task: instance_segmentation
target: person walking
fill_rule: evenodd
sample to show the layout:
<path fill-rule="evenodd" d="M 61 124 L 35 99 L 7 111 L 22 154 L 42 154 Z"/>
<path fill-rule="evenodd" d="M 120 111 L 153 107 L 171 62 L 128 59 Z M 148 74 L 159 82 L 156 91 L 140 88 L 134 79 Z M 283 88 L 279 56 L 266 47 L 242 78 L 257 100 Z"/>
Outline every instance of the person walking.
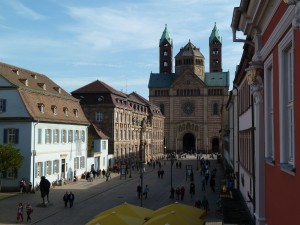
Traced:
<path fill-rule="evenodd" d="M 17 221 L 18 223 L 20 219 L 22 223 L 23 221 L 23 204 L 21 203 L 19 203 L 17 209 Z"/>
<path fill-rule="evenodd" d="M 64 202 L 66 208 L 69 200 L 69 196 L 68 192 L 66 192 L 63 197 L 63 200 Z"/>
<path fill-rule="evenodd" d="M 139 200 L 141 198 L 142 188 L 139 184 L 137 187 L 137 193 Z"/>
<path fill-rule="evenodd" d="M 205 195 L 204 194 L 202 201 L 202 205 L 203 207 L 206 212 L 207 214 L 209 210 L 209 204 L 207 199 Z"/>
<path fill-rule="evenodd" d="M 145 199 L 147 199 L 149 191 L 149 188 L 147 184 L 144 189 L 143 195 L 145 196 Z"/>
<path fill-rule="evenodd" d="M 75 197 L 75 196 L 72 192 L 71 190 L 68 198 L 69 198 L 69 204 L 70 208 L 72 208 Z"/>
<path fill-rule="evenodd" d="M 106 173 L 104 169 L 103 168 L 102 173 L 103 178 L 104 178 Z"/>
<path fill-rule="evenodd" d="M 205 191 L 206 181 L 205 177 L 203 177 L 201 182 L 202 184 L 202 191 Z"/>
<path fill-rule="evenodd" d="M 25 209 L 26 209 L 27 218 L 27 222 L 30 222 L 31 220 L 30 214 L 31 215 L 33 211 L 33 208 L 32 207 L 28 202 Z"/>
<path fill-rule="evenodd" d="M 181 200 L 185 199 L 184 198 L 185 193 L 185 189 L 183 185 L 180 190 Z"/>
<path fill-rule="evenodd" d="M 195 194 L 195 186 L 194 182 L 191 182 L 190 184 L 190 188 L 189 192 L 190 192 L 191 199 L 193 199 L 193 197 Z"/>
<path fill-rule="evenodd" d="M 179 202 L 180 192 L 180 187 L 177 187 L 176 190 L 176 197 L 178 198 L 176 198 Z"/>

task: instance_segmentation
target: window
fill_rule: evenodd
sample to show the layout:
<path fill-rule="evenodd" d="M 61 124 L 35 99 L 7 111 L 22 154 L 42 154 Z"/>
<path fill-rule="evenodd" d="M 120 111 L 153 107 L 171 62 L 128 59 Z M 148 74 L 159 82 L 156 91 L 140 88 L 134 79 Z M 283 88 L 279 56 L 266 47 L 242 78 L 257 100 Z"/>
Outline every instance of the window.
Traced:
<path fill-rule="evenodd" d="M 293 70 L 294 66 L 293 43 L 293 29 L 291 29 L 279 44 L 278 48 L 279 54 L 279 88 L 280 110 L 280 162 L 282 167 L 290 170 L 294 168 L 294 155 L 295 151 L 294 146 L 294 86 L 294 77 Z"/>
<path fill-rule="evenodd" d="M 216 104 L 215 102 L 213 105 L 213 115 L 218 115 L 218 110 L 219 112 L 218 106 L 217 102 Z"/>
<path fill-rule="evenodd" d="M 38 144 L 42 144 L 42 129 L 38 129 Z"/>
<path fill-rule="evenodd" d="M 85 142 L 85 131 L 83 129 L 81 132 L 81 141 L 84 142 Z"/>
<path fill-rule="evenodd" d="M 53 143 L 57 144 L 58 142 L 59 144 L 59 131 L 60 130 L 56 129 L 54 131 Z"/>
<path fill-rule="evenodd" d="M 76 130 L 75 133 L 75 141 L 79 140 L 79 130 Z"/>
<path fill-rule="evenodd" d="M 78 110 L 77 109 L 73 109 L 73 114 L 74 112 L 75 117 L 78 117 Z"/>
<path fill-rule="evenodd" d="M 52 170 L 52 161 L 47 161 L 46 164 L 46 175 L 51 175 L 52 173 L 51 174 Z"/>
<path fill-rule="evenodd" d="M 68 116 L 68 108 L 66 107 L 64 107 L 63 110 L 65 116 Z"/>
<path fill-rule="evenodd" d="M 168 62 L 166 61 L 165 60 L 163 64 L 165 68 L 166 67 L 168 66 Z"/>
<path fill-rule="evenodd" d="M 102 150 L 106 150 L 107 148 L 107 142 L 106 141 L 102 141 Z"/>
<path fill-rule="evenodd" d="M 79 169 L 79 158 L 77 157 L 75 158 L 74 159 L 74 169 Z"/>
<path fill-rule="evenodd" d="M 160 104 L 160 110 L 163 115 L 165 113 L 165 109 L 164 104 Z"/>
<path fill-rule="evenodd" d="M 9 168 L 6 172 L 6 178 L 9 179 L 13 179 L 17 178 L 17 170 L 14 168 Z"/>
<path fill-rule="evenodd" d="M 2 112 L 6 112 L 6 99 L 0 99 L 0 114 Z"/>
<path fill-rule="evenodd" d="M 168 51 L 166 50 L 164 50 L 163 55 L 166 56 L 168 55 Z"/>
<path fill-rule="evenodd" d="M 52 104 L 51 109 L 54 115 L 57 115 L 57 106 L 53 105 Z"/>
<path fill-rule="evenodd" d="M 266 126 L 265 133 L 266 140 L 265 143 L 265 155 L 266 159 L 271 161 L 273 164 L 274 156 L 274 125 L 273 104 L 273 72 L 272 59 L 273 61 L 272 55 L 265 63 L 265 83 L 264 81 L 265 89 L 265 128 Z"/>
<path fill-rule="evenodd" d="M 18 142 L 19 130 L 14 128 L 7 128 L 9 129 L 4 129 L 4 133 L 3 142 L 5 144 L 18 144 Z"/>
<path fill-rule="evenodd" d="M 45 107 L 43 103 L 38 103 L 38 107 L 40 112 L 43 113 L 44 113 L 44 109 Z"/>
<path fill-rule="evenodd" d="M 53 174 L 58 174 L 59 172 L 59 160 L 54 160 L 53 163 Z"/>
<path fill-rule="evenodd" d="M 43 166 L 42 162 L 39 162 L 35 165 L 37 165 L 36 172 L 36 177 L 40 177 L 43 176 L 43 168 L 42 164 Z"/>
<path fill-rule="evenodd" d="M 66 130 L 62 130 L 62 143 L 67 143 L 67 137 Z"/>
<path fill-rule="evenodd" d="M 85 168 L 85 158 L 86 157 L 82 156 L 80 158 L 80 168 Z"/>
<path fill-rule="evenodd" d="M 73 130 L 69 130 L 68 135 L 68 142 L 71 143 L 73 142 Z"/>
<path fill-rule="evenodd" d="M 46 129 L 45 132 L 45 144 L 50 144 L 51 142 L 51 137 L 52 139 L 51 134 L 51 129 Z"/>
<path fill-rule="evenodd" d="M 95 115 L 95 120 L 98 122 L 102 122 L 103 120 L 103 113 L 101 112 L 96 112 Z"/>

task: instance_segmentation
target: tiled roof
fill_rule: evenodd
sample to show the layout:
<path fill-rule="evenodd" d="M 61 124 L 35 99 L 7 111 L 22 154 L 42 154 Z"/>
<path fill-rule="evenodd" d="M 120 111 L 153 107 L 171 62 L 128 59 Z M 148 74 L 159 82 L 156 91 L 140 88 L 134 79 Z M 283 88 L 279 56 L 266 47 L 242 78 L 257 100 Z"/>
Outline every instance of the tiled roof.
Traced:
<path fill-rule="evenodd" d="M 94 124 L 92 123 L 90 127 L 89 128 L 89 134 L 90 132 L 95 135 L 96 135 L 101 139 L 109 139 L 109 137 L 103 133 L 103 131 Z"/>
<path fill-rule="evenodd" d="M 184 47 L 180 49 L 180 51 L 175 57 L 175 58 L 185 56 L 198 56 L 204 58 L 203 54 L 201 53 L 199 48 L 198 48 L 189 41 Z"/>
<path fill-rule="evenodd" d="M 108 92 L 113 94 L 118 95 L 125 97 L 127 97 L 126 94 L 125 94 L 121 92 L 116 90 L 110 86 L 103 82 L 98 80 L 95 81 L 84 86 L 70 93 L 73 93 L 71 94 L 82 93 L 95 93 Z"/>
<path fill-rule="evenodd" d="M 170 74 L 158 73 L 151 73 L 150 76 L 148 86 L 148 88 L 166 88 L 170 87 L 170 86 L 176 79 L 176 77 L 175 73 Z"/>
<path fill-rule="evenodd" d="M 229 72 L 213 72 L 209 73 L 205 73 L 205 82 L 207 86 L 229 86 Z"/>
<path fill-rule="evenodd" d="M 46 76 L 32 71 L 0 62 L 0 77 L 1 77 L 11 83 L 14 88 L 18 90 L 31 119 L 48 122 L 55 122 L 77 124 L 83 124 L 88 125 L 89 123 L 84 114 L 78 100 L 74 98 L 59 86 Z M 44 112 L 41 112 L 39 107 L 41 104 L 44 108 Z M 68 116 L 64 113 L 66 108 L 68 112 Z M 7 87 L 0 86 L 0 89 Z M 54 114 L 54 107 L 56 112 Z"/>

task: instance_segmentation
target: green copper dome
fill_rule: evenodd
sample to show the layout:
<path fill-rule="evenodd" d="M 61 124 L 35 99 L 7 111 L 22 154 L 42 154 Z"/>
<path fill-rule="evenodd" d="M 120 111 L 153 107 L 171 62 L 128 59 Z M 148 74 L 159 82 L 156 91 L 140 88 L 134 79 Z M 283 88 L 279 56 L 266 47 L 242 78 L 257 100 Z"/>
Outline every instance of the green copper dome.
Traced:
<path fill-rule="evenodd" d="M 167 24 L 166 23 L 165 28 L 161 37 L 160 41 L 159 45 L 160 44 L 165 40 L 167 40 L 167 41 L 170 45 L 174 44 L 172 42 L 172 38 L 170 36 L 169 32 L 167 28 Z"/>
<path fill-rule="evenodd" d="M 219 33 L 219 31 L 216 26 L 216 22 L 209 38 L 209 44 L 211 43 L 214 38 L 215 38 L 221 43 L 222 43 L 222 39 Z"/>

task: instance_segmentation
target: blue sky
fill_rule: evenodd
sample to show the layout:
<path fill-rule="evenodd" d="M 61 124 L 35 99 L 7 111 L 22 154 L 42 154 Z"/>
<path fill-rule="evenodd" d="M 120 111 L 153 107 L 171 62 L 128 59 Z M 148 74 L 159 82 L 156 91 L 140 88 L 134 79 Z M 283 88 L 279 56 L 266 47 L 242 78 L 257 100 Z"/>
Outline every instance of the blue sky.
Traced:
<path fill-rule="evenodd" d="M 216 23 L 222 37 L 223 45 L 223 71 L 230 71 L 230 79 L 233 80 L 236 66 L 239 62 L 244 44 L 232 42 L 232 34 L 230 26 L 234 7 L 239 6 L 240 0 L 93 0 L 10 0 L 0 2 L 0 61 L 47 75 L 65 90 L 71 92 L 95 80 L 101 80 L 116 89 L 128 93 L 134 91 L 148 99 L 148 82 L 151 71 L 155 73 L 159 72 L 159 40 L 166 24 L 174 43 L 173 50 L 173 57 L 178 53 L 180 48 L 187 44 L 189 40 L 200 49 L 205 58 L 205 67 L 207 73 L 209 68 L 208 39 L 216 21 Z M 242 34 L 237 33 L 240 39 Z"/>

